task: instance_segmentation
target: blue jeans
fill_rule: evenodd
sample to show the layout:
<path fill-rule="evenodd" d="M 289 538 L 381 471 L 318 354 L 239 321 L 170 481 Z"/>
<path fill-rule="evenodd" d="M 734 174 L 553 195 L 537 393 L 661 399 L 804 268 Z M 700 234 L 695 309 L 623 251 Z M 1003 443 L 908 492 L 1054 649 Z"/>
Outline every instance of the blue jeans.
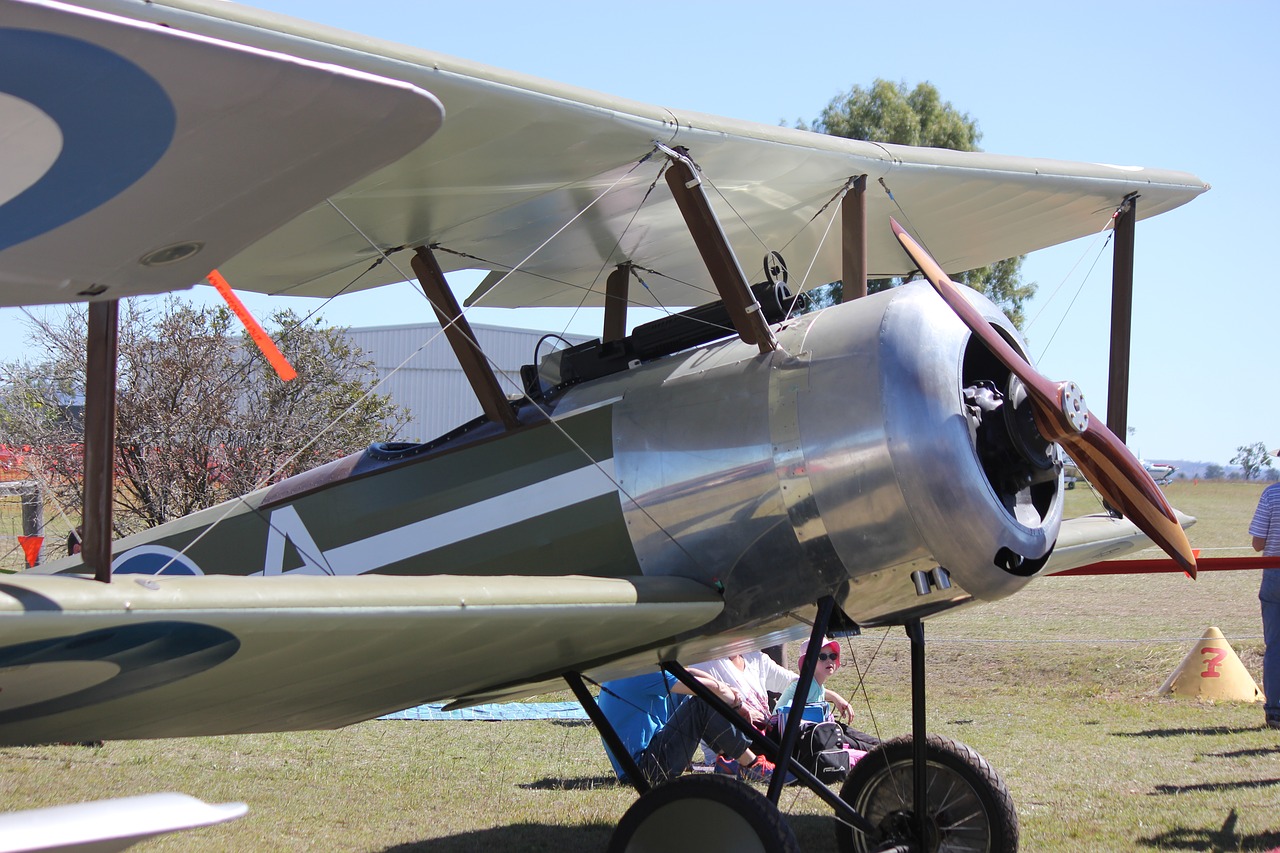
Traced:
<path fill-rule="evenodd" d="M 657 785 L 681 775 L 688 766 L 692 756 L 700 741 L 705 741 L 721 754 L 735 759 L 749 748 L 751 741 L 730 723 L 715 713 L 708 704 L 695 697 L 690 697 L 683 702 L 667 722 L 654 736 L 645 749 L 635 756 L 639 768 L 651 785 Z"/>
<path fill-rule="evenodd" d="M 1280 602 L 1263 599 L 1261 605 L 1264 640 L 1266 645 L 1263 661 L 1263 690 L 1266 696 L 1264 708 L 1267 720 L 1280 720 Z"/>

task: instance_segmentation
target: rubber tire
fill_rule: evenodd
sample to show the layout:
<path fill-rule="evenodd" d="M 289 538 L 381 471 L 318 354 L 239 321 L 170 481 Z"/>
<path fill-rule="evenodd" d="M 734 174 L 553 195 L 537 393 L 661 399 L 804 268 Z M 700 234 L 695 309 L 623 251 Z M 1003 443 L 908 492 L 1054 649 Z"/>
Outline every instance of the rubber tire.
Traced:
<path fill-rule="evenodd" d="M 764 853 L 800 853 L 800 847 L 791 829 L 774 804 L 753 787 L 732 777 L 712 774 L 693 774 L 680 777 L 654 788 L 639 798 L 625 813 L 611 836 L 608 853 L 642 853 L 647 850 L 662 853 L 682 849 L 695 849 L 701 853 L 736 853 L 740 851 L 760 851 Z"/>
<path fill-rule="evenodd" d="M 928 853 L 1016 853 L 1018 846 L 1018 818 L 1012 799 L 1001 777 L 975 750 L 949 738 L 929 734 L 926 739 L 926 756 L 930 786 L 929 811 L 935 833 L 923 849 Z M 913 822 L 902 817 L 911 814 L 913 748 L 911 735 L 888 740 L 862 758 L 852 769 L 841 790 L 841 797 L 880 830 L 871 838 L 843 823 L 836 823 L 837 848 L 844 853 L 864 853 L 893 848 L 895 843 L 909 845 L 912 839 L 901 824 Z M 961 826 L 946 826 L 947 808 L 972 816 Z M 931 798 L 940 794 L 949 797 L 947 804 L 934 803 Z"/>

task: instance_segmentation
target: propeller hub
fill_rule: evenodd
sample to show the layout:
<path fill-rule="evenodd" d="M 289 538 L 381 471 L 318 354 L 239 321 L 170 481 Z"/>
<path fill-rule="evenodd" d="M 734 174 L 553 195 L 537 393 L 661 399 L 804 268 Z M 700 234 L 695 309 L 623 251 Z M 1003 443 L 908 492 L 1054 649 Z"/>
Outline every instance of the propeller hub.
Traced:
<path fill-rule="evenodd" d="M 1077 433 L 1084 433 L 1089 425 L 1089 410 L 1085 403 L 1083 393 L 1079 386 L 1075 382 L 1067 381 L 1061 384 L 1059 388 L 1059 403 L 1067 425 Z"/>

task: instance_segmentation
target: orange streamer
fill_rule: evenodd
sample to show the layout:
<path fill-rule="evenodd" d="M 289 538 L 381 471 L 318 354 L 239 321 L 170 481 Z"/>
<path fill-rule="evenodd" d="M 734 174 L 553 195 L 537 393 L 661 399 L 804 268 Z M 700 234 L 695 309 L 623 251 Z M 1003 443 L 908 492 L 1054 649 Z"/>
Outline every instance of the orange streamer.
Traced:
<path fill-rule="evenodd" d="M 25 536 L 19 535 L 17 539 L 23 551 L 26 561 L 28 567 L 34 567 L 38 561 L 44 537 L 35 535 L 31 536 Z"/>
<path fill-rule="evenodd" d="M 217 270 L 213 270 L 205 277 L 218 291 L 242 323 L 252 339 L 282 380 L 288 382 L 297 376 L 296 371 L 290 364 L 271 338 L 235 294 L 225 279 Z"/>

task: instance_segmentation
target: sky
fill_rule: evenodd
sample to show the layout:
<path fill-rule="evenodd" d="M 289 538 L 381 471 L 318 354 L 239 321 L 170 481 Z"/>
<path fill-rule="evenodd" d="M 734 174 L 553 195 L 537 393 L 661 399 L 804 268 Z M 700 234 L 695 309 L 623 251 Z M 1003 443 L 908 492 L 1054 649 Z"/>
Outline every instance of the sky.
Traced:
<path fill-rule="evenodd" d="M 1177 169 L 1194 173 L 1214 188 L 1187 205 L 1137 225 L 1129 414 L 1130 446 L 1149 461 L 1177 459 L 1227 463 L 1239 446 L 1260 441 L 1280 448 L 1280 394 L 1270 390 L 1266 341 L 1279 332 L 1280 297 L 1266 272 L 1275 225 L 1277 119 L 1272 89 L 1280 78 L 1280 5 L 1269 2 L 983 3 L 762 3 L 743 0 L 678 4 L 553 3 L 411 0 L 258 0 L 261 8 L 649 103 L 773 124 L 814 119 L 834 96 L 879 77 L 913 86 L 927 80 L 955 107 L 978 121 L 981 149 L 997 153 Z M 1079 383 L 1094 414 L 1106 416 L 1111 248 L 1090 238 L 1028 255 L 1023 275 L 1039 287 L 1026 311 L 1029 348 L 1044 375 Z M 407 284 L 341 297 L 325 306 L 322 316 L 337 325 L 362 326 L 434 321 L 425 303 Z M 567 312 L 487 309 L 467 314 L 473 322 L 563 330 Z M 15 308 L 0 310 L 0 361 L 24 354 L 25 319 Z M 279 301 L 246 293 L 244 299 L 261 318 Z M 599 316 L 577 317 L 569 331 L 599 334 Z M 187 298 L 213 302 L 213 290 L 198 287 Z M 321 304 L 315 300 L 294 300 L 304 314 Z M 459 294 L 469 293 L 473 278 L 453 282 Z"/>

